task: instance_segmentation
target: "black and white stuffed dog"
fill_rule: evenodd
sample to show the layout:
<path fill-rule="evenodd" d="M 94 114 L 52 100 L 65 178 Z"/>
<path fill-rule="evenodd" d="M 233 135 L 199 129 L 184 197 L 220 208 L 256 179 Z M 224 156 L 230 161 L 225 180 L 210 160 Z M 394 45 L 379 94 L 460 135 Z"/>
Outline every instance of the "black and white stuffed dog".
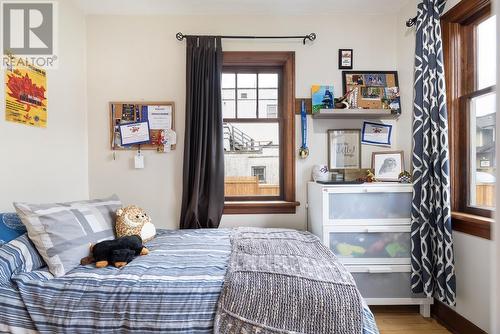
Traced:
<path fill-rule="evenodd" d="M 96 262 L 96 268 L 103 268 L 111 264 L 118 268 L 120 268 L 132 261 L 135 256 L 142 255 L 147 255 L 149 251 L 143 244 L 141 237 L 137 235 L 122 237 L 112 240 L 103 241 L 91 246 L 91 255 L 82 259 L 80 264 L 85 265 Z"/>

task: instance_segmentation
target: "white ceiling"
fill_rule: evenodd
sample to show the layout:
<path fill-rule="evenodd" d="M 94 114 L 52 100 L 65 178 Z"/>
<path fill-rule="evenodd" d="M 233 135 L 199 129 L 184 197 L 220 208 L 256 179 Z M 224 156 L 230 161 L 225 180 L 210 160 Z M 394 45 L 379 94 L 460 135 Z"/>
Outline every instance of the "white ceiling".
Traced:
<path fill-rule="evenodd" d="M 310 15 L 331 14 L 344 14 L 355 18 L 355 14 L 388 14 L 395 13 L 407 3 L 414 0 L 76 0 L 86 14 L 93 15 L 105 14 L 118 15 L 137 15 L 160 14 L 185 15 L 248 14 L 267 15 L 291 15 L 306 14 Z"/>

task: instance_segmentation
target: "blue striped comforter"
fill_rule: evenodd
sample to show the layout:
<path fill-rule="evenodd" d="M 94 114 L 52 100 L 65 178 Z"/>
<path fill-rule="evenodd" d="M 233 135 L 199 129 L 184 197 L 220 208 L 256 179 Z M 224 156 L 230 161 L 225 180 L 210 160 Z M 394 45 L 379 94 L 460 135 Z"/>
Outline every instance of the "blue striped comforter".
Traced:
<path fill-rule="evenodd" d="M 78 267 L 61 278 L 55 278 L 44 268 L 14 268 L 10 281 L 0 280 L 0 331 L 37 331 L 43 333 L 93 333 L 97 332 L 144 333 L 156 332 L 169 333 L 212 333 L 214 317 L 230 253 L 229 230 L 220 229 L 216 230 L 188 230 L 172 231 L 160 230 L 156 238 L 147 244 L 151 252 L 146 256 L 139 257 L 122 269 L 113 268 L 97 269 L 92 265 Z M 378 333 L 371 311 L 365 306 L 364 319 L 364 334 Z"/>

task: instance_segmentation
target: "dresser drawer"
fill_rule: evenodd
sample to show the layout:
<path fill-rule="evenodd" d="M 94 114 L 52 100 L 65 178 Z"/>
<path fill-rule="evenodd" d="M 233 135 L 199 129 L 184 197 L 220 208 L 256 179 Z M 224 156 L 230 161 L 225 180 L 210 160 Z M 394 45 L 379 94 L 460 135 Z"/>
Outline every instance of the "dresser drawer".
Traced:
<path fill-rule="evenodd" d="M 365 298 L 422 298 L 424 297 L 423 293 L 419 294 L 414 294 L 411 290 L 411 279 L 410 266 L 353 266 L 348 268 L 355 280 L 361 295 Z"/>
<path fill-rule="evenodd" d="M 332 226 L 327 228 L 329 248 L 341 259 L 344 264 L 410 264 L 411 251 L 410 226 L 406 225 L 404 226 Z"/>
<path fill-rule="evenodd" d="M 372 220 L 377 219 L 409 219 L 411 216 L 411 210 L 412 192 L 381 192 L 377 189 L 365 188 L 358 192 L 351 192 L 347 193 L 335 192 L 328 192 L 328 218 L 330 221 L 341 220 L 366 219 Z"/>

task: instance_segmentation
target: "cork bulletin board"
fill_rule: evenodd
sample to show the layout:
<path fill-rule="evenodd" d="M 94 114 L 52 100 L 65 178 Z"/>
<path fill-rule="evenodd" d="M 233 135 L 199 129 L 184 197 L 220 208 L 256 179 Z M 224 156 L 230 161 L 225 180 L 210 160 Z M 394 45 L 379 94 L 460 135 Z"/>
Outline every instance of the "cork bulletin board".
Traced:
<path fill-rule="evenodd" d="M 155 150 L 159 152 L 163 152 L 164 148 L 162 141 L 162 134 L 166 134 L 164 130 L 171 130 L 175 131 L 175 106 L 174 102 L 142 102 L 110 102 L 109 106 L 110 118 L 109 130 L 110 132 L 110 145 L 112 150 L 136 150 L 140 148 L 142 150 Z M 144 122 L 148 120 L 150 131 L 150 141 L 146 143 L 130 145 L 121 145 L 120 131 L 119 129 L 120 125 L 138 122 Z M 161 110 L 166 117 L 162 117 L 162 119 L 151 119 L 152 110 Z M 173 144 L 171 150 L 175 149 L 177 145 Z"/>
<path fill-rule="evenodd" d="M 400 102 L 398 77 L 396 71 L 342 71 L 343 94 L 350 92 L 348 100 L 351 108 L 376 109 L 391 109 L 400 114 Z"/>

